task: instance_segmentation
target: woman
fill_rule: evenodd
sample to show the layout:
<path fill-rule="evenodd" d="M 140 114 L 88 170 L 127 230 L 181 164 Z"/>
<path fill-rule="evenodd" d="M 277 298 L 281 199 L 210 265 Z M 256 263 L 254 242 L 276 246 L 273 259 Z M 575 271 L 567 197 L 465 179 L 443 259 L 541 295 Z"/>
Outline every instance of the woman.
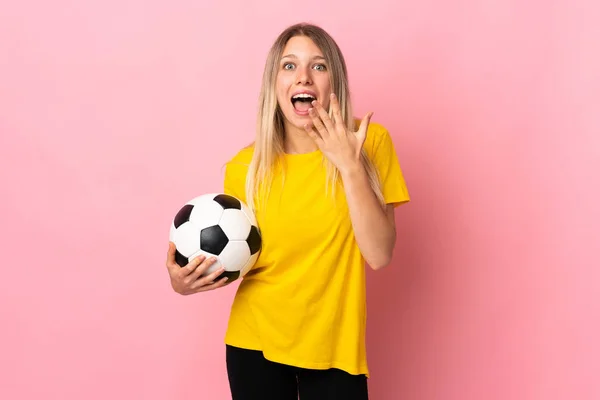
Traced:
<path fill-rule="evenodd" d="M 326 399 L 363 400 L 368 398 L 367 384 L 368 372 L 365 345 L 366 310 L 365 262 L 376 271 L 391 261 L 396 235 L 394 207 L 410 199 L 389 133 L 381 125 L 370 122 L 371 112 L 360 121 L 353 119 L 345 61 L 335 41 L 318 26 L 298 23 L 282 32 L 273 45 L 267 58 L 260 97 L 256 138 L 253 144 L 241 150 L 227 164 L 223 191 L 244 201 L 254 210 L 263 238 L 263 246 L 256 264 L 240 283 L 233 303 L 225 340 L 227 368 L 233 400 L 298 399 Z M 174 248 L 171 242 L 168 263 L 173 287 L 178 293 L 187 294 L 216 289 L 226 284 L 226 278 L 219 279 L 220 270 L 204 278 L 198 278 L 211 264 L 210 260 L 197 259 L 181 270 L 174 262 Z"/>

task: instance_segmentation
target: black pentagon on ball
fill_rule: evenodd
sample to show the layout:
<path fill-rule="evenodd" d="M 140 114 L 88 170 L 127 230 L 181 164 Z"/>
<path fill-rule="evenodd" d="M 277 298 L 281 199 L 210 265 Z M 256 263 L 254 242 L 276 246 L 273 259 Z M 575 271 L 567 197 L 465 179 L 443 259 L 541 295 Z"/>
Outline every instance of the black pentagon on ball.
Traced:
<path fill-rule="evenodd" d="M 189 221 L 190 215 L 194 207 L 194 205 L 190 204 L 186 204 L 179 210 L 174 219 L 174 224 L 175 228 L 179 228 L 182 224 Z"/>
<path fill-rule="evenodd" d="M 252 255 L 256 253 L 260 250 L 261 246 L 261 242 L 262 242 L 260 234 L 256 226 L 252 225 L 250 231 L 250 232 L 246 240 L 247 243 L 250 249 L 250 251 Z"/>
<path fill-rule="evenodd" d="M 208 252 L 212 254 L 219 255 L 228 243 L 229 241 L 226 235 L 219 225 L 208 227 L 201 230 L 200 235 L 200 246 L 201 250 Z"/>
<path fill-rule="evenodd" d="M 177 264 L 181 267 L 185 267 L 188 263 L 189 262 L 187 258 L 188 257 L 183 256 L 180 252 L 176 250 L 175 255 L 175 260 Z"/>
<path fill-rule="evenodd" d="M 240 201 L 236 198 L 232 196 L 225 194 L 220 194 L 216 196 L 213 200 L 219 204 L 224 208 L 222 209 L 236 209 L 241 210 L 241 205 Z"/>

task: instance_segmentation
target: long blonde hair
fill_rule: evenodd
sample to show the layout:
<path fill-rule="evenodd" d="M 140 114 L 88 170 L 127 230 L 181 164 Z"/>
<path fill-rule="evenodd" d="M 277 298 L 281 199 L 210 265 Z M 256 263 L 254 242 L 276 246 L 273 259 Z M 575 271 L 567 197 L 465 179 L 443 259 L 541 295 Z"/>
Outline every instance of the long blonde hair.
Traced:
<path fill-rule="evenodd" d="M 284 152 L 284 139 L 285 135 L 284 116 L 277 102 L 275 87 L 279 64 L 282 53 L 288 41 L 294 36 L 305 36 L 311 39 L 322 51 L 328 65 L 332 90 L 339 100 L 343 120 L 349 131 L 354 132 L 357 128 L 357 121 L 353 116 L 350 95 L 347 70 L 344 58 L 339 47 L 332 37 L 320 27 L 306 23 L 300 23 L 291 26 L 286 29 L 277 37 L 268 54 L 265 64 L 259 98 L 256 131 L 253 156 L 249 166 L 246 181 L 246 201 L 249 207 L 255 211 L 261 206 L 265 204 L 273 181 L 273 170 L 279 165 Z M 361 155 L 361 161 L 368 175 L 370 185 L 383 207 L 384 202 L 377 171 L 363 148 Z M 339 176 L 339 172 L 332 163 L 324 157 L 323 161 L 327 172 L 328 187 L 334 193 Z"/>

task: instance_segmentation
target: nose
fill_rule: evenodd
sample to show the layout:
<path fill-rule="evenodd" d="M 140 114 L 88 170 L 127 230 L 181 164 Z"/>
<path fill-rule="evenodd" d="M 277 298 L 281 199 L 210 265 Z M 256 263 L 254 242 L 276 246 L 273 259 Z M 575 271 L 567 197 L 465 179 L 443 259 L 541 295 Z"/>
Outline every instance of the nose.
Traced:
<path fill-rule="evenodd" d="M 297 84 L 308 85 L 312 83 L 309 68 L 305 67 L 299 67 L 297 70 Z"/>

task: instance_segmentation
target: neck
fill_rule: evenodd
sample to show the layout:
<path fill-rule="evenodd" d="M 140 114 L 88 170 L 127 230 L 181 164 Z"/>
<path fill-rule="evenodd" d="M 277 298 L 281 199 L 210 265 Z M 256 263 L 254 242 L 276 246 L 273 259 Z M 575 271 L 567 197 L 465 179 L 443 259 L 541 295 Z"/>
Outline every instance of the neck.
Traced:
<path fill-rule="evenodd" d="M 308 135 L 304 129 L 301 129 L 294 126 L 286 126 L 285 130 L 284 149 L 286 153 L 291 154 L 301 154 L 316 151 L 318 147 L 312 138 Z"/>

